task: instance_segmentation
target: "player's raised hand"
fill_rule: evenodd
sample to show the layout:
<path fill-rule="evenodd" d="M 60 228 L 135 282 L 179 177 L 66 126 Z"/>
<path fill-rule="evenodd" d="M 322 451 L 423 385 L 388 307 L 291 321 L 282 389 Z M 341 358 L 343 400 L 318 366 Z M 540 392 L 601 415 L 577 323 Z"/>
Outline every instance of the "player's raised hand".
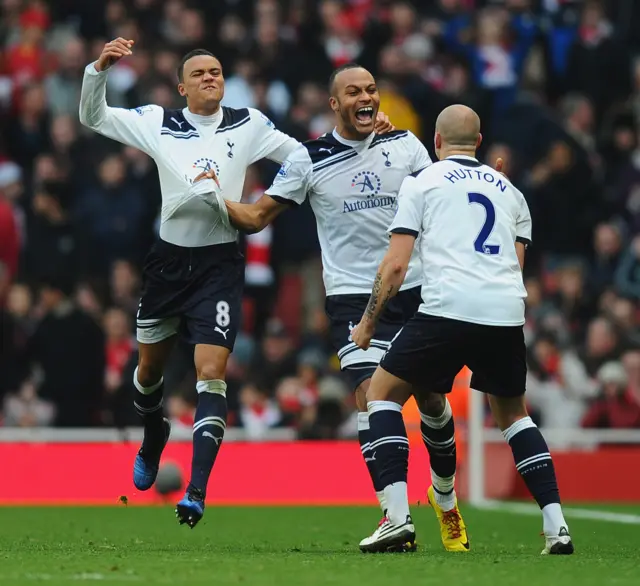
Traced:
<path fill-rule="evenodd" d="M 105 44 L 104 48 L 95 66 L 97 71 L 104 71 L 106 70 L 122 58 L 126 56 L 132 55 L 132 48 L 135 41 L 125 39 L 120 37 Z"/>
<path fill-rule="evenodd" d="M 391 122 L 388 116 L 384 113 L 379 111 L 376 117 L 376 120 L 374 126 L 374 132 L 377 134 L 385 134 L 391 132 L 395 130 L 395 126 Z"/>
<path fill-rule="evenodd" d="M 368 350 L 372 338 L 374 333 L 374 327 L 369 327 L 367 322 L 360 321 L 351 331 L 351 338 L 354 343 L 360 348 L 364 350 Z"/>

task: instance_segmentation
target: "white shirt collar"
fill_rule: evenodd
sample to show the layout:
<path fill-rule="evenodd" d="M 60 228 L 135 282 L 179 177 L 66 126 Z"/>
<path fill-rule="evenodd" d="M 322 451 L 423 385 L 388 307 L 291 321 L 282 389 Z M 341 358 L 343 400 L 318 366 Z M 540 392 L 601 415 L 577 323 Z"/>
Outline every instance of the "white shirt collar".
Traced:
<path fill-rule="evenodd" d="M 362 140 L 349 140 L 344 138 L 338 133 L 337 128 L 334 128 L 332 132 L 333 137 L 339 142 L 345 145 L 355 148 L 360 148 L 364 146 L 368 147 L 376 133 L 372 132 L 369 136 Z"/>
<path fill-rule="evenodd" d="M 473 161 L 478 162 L 477 158 L 466 155 L 458 154 L 456 155 L 451 155 L 449 156 L 444 160 L 449 159 L 461 159 Z"/>
<path fill-rule="evenodd" d="M 211 125 L 217 125 L 222 121 L 223 111 L 221 106 L 216 113 L 211 115 L 205 116 L 196 114 L 192 112 L 186 107 L 183 110 L 183 114 L 188 122 L 193 123 L 210 126 Z"/>

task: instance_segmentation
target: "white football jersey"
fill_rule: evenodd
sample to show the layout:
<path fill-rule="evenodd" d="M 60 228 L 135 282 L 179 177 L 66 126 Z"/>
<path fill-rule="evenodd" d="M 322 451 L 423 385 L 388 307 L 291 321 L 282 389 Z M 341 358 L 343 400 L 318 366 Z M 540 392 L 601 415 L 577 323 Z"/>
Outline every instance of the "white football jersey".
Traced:
<path fill-rule="evenodd" d="M 85 68 L 80 107 L 80 119 L 82 123 L 97 132 L 122 143 L 142 150 L 154 159 L 158 168 L 162 198 L 160 237 L 167 242 L 181 246 L 194 247 L 235 241 L 238 235 L 236 230 L 223 224 L 217 205 L 211 205 L 203 198 L 188 192 L 194 180 L 202 171 L 213 169 L 220 180 L 225 200 L 240 201 L 247 167 L 260 159 L 268 158 L 280 163 L 301 143 L 275 129 L 271 121 L 258 111 L 250 108 L 236 109 L 221 107 L 215 115 L 202 116 L 191 113 L 188 109 L 166 110 L 158 105 L 148 105 L 130 110 L 107 107 L 105 93 L 108 72 L 96 72 L 93 62 Z"/>
<path fill-rule="evenodd" d="M 303 143 L 287 158 L 266 194 L 279 201 L 302 204 L 308 195 L 315 215 L 322 254 L 324 283 L 327 295 L 346 294 L 369 294 L 380 263 L 388 247 L 387 229 L 396 211 L 398 190 L 406 176 L 432 164 L 428 152 L 416 136 L 407 131 L 396 131 L 382 135 L 372 134 L 364 141 L 350 141 L 343 138 L 334 130 L 332 134 L 325 134 L 318 139 Z M 421 285 L 421 276 L 418 246 L 416 246 L 403 289 Z"/>
<path fill-rule="evenodd" d="M 423 275 L 421 313 L 487 325 L 512 326 L 523 325 L 526 293 L 515 247 L 516 240 L 529 245 L 531 238 L 531 217 L 523 194 L 498 172 L 470 157 L 452 156 L 405 180 L 400 191 L 397 214 L 389 228 L 389 232 L 411 234 L 421 238 L 420 244 Z"/>

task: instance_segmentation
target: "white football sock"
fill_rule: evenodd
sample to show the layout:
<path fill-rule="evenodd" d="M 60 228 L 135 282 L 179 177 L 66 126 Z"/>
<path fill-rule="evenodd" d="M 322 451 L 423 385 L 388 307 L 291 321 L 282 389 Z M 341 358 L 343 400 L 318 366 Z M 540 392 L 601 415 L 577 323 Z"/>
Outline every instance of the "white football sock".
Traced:
<path fill-rule="evenodd" d="M 431 477 L 436 503 L 445 511 L 451 511 L 455 506 L 456 493 L 454 487 L 455 479 L 455 475 L 447 478 L 440 477 L 431 469 Z"/>
<path fill-rule="evenodd" d="M 384 491 L 387 505 L 387 516 L 393 525 L 401 525 L 405 523 L 408 515 L 410 515 L 408 499 L 408 491 L 406 482 L 396 482 L 385 487 Z"/>
<path fill-rule="evenodd" d="M 386 513 L 387 506 L 385 494 L 384 490 L 382 491 L 376 492 L 376 496 L 377 496 L 380 507 L 384 515 L 385 511 Z"/>
<path fill-rule="evenodd" d="M 568 532 L 568 526 L 563 515 L 561 505 L 558 503 L 552 503 L 547 505 L 542 509 L 543 521 L 543 531 L 546 536 L 557 536 L 561 528 L 566 527 Z"/>

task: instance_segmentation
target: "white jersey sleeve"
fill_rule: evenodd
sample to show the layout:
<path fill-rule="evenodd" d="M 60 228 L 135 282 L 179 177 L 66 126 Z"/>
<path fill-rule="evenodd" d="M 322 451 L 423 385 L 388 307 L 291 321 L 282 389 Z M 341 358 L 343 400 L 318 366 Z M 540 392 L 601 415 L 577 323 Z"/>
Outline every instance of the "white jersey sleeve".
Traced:
<path fill-rule="evenodd" d="M 310 187 L 312 172 L 312 161 L 308 151 L 304 145 L 300 144 L 298 146 L 283 163 L 272 184 L 265 193 L 278 201 L 284 201 L 294 203 L 299 205 L 304 202 Z"/>
<path fill-rule="evenodd" d="M 528 245 L 531 243 L 532 231 L 532 222 L 529 208 L 524 195 L 520 192 L 518 192 L 520 199 L 520 206 L 516 221 L 516 241 Z"/>
<path fill-rule="evenodd" d="M 250 164 L 262 159 L 267 158 L 278 163 L 282 163 L 300 144 L 297 140 L 276 129 L 272 121 L 261 112 L 252 108 L 248 108 L 252 133 L 254 149 L 251 157 Z"/>
<path fill-rule="evenodd" d="M 415 176 L 408 176 L 404 180 L 400 188 L 398 196 L 398 206 L 396 214 L 388 230 L 389 235 L 394 234 L 406 234 L 411 235 L 417 238 L 421 233 L 424 217 L 426 200 L 424 187 L 420 185 L 420 183 Z"/>
<path fill-rule="evenodd" d="M 79 112 L 80 122 L 85 126 L 107 137 L 127 145 L 135 147 L 152 156 L 157 151 L 164 110 L 161 106 L 147 105 L 131 110 L 109 107 L 106 101 L 106 87 L 108 71 L 98 72 L 95 68 L 95 64 L 91 63 L 85 69 L 82 87 Z"/>
<path fill-rule="evenodd" d="M 416 173 L 430 166 L 432 163 L 429 153 L 424 145 L 414 134 L 409 131 L 407 137 L 410 145 L 410 151 L 414 154 L 411 163 L 411 172 Z"/>

